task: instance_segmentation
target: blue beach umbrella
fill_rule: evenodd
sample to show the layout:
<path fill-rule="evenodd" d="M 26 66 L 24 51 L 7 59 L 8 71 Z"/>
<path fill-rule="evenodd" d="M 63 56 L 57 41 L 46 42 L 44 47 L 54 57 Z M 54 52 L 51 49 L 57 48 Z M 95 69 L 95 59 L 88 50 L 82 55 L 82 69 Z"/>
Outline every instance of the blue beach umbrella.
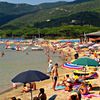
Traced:
<path fill-rule="evenodd" d="M 11 81 L 15 83 L 30 83 L 31 86 L 31 82 L 41 81 L 51 78 L 49 76 L 39 71 L 33 70 L 27 70 L 29 71 L 22 72 L 15 76 Z M 30 91 L 31 93 L 31 100 L 32 100 L 32 90 Z"/>
<path fill-rule="evenodd" d="M 17 83 L 28 83 L 36 81 L 41 81 L 47 79 L 51 78 L 50 77 L 43 73 L 39 71 L 33 70 L 27 70 L 29 71 L 22 72 L 15 76 L 12 80 L 12 82 Z"/>

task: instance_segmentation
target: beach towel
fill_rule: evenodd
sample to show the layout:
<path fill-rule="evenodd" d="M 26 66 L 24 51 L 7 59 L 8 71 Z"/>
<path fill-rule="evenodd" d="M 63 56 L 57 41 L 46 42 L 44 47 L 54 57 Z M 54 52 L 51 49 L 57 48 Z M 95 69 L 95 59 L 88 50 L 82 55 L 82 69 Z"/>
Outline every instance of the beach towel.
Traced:
<path fill-rule="evenodd" d="M 55 87 L 56 90 L 60 90 L 65 89 L 65 86 L 60 85 Z"/>
<path fill-rule="evenodd" d="M 94 73 L 90 76 L 85 78 L 85 80 L 89 79 L 93 79 L 98 78 L 98 74 L 96 72 Z"/>
<path fill-rule="evenodd" d="M 83 98 L 87 98 L 98 97 L 100 98 L 100 95 L 96 94 L 85 94 L 87 95 L 82 95 Z"/>
<path fill-rule="evenodd" d="M 80 85 L 74 85 L 73 88 L 75 90 L 79 89 Z"/>
<path fill-rule="evenodd" d="M 55 99 L 57 95 L 55 94 L 51 96 L 48 100 L 55 100 Z"/>

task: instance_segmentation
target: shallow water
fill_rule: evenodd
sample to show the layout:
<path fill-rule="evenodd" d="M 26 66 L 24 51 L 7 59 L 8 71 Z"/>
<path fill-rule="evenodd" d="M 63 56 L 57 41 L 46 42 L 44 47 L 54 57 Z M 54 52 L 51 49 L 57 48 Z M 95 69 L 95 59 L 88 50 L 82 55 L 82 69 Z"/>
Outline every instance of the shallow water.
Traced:
<path fill-rule="evenodd" d="M 24 51 L 16 51 L 8 49 L 6 49 L 5 50 L 4 45 L 0 45 L 0 51 L 4 51 L 5 55 L 2 57 L 0 57 L 0 92 L 2 92 L 11 87 L 12 86 L 11 79 L 16 75 L 21 72 L 25 71 L 26 70 L 37 70 L 41 71 L 45 73 L 47 72 L 47 68 L 48 64 L 47 57 L 43 51 L 31 51 L 31 50 L 30 46 L 26 51 L 22 52 Z M 57 54 L 53 54 L 52 56 L 53 60 L 53 64 L 57 62 L 59 62 L 59 64 L 61 64 L 61 60 Z M 25 53 L 28 52 L 28 55 Z"/>

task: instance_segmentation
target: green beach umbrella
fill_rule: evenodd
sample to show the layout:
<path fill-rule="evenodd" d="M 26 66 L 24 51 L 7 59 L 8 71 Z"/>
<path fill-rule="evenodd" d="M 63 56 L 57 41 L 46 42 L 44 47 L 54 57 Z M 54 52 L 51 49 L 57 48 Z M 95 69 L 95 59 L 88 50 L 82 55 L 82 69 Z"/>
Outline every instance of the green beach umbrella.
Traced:
<path fill-rule="evenodd" d="M 83 57 L 81 58 L 80 58 L 72 62 L 72 64 L 82 65 L 87 66 L 99 66 L 100 64 L 96 61 L 95 60 L 88 57 Z"/>

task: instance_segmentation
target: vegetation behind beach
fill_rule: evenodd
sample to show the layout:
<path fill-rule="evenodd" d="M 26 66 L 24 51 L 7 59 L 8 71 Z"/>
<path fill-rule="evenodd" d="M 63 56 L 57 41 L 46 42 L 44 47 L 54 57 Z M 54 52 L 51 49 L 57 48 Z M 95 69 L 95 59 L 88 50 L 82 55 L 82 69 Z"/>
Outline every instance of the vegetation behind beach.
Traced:
<path fill-rule="evenodd" d="M 77 38 L 81 35 L 85 33 L 88 33 L 100 30 L 100 1 L 98 0 L 76 0 L 72 2 L 61 2 L 49 3 L 45 3 L 37 5 L 19 4 L 13 4 L 5 2 L 0 2 L 0 36 L 4 38 L 7 37 L 21 37 L 28 38 L 39 37 L 39 33 L 41 37 L 49 38 L 54 37 L 58 38 L 59 37 L 73 38 Z"/>

